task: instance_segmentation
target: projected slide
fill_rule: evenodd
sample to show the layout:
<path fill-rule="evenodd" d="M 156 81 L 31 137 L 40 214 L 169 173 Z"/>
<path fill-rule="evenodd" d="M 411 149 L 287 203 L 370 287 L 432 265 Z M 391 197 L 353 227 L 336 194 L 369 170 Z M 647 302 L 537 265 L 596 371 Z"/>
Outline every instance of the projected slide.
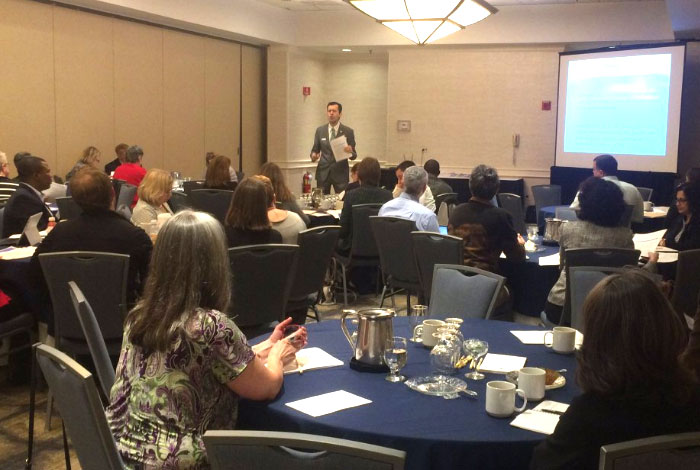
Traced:
<path fill-rule="evenodd" d="M 665 156 L 666 150 L 668 111 L 671 71 L 671 53 L 654 55 L 578 60 L 569 62 L 564 141 L 564 152 L 628 154 Z"/>

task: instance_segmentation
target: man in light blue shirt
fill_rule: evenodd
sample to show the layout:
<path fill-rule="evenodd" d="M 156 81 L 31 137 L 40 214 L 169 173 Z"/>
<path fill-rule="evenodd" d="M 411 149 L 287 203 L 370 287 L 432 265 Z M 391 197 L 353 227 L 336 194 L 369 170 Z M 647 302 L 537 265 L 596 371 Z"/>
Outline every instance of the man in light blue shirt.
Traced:
<path fill-rule="evenodd" d="M 404 186 L 404 191 L 397 197 L 389 201 L 382 206 L 378 214 L 380 216 L 391 216 L 409 219 L 415 222 L 418 231 L 422 231 L 439 232 L 439 227 L 435 213 L 431 210 L 419 203 L 419 199 L 426 190 L 428 179 L 428 173 L 421 167 L 417 166 L 413 166 L 406 169 L 403 176 Z"/>

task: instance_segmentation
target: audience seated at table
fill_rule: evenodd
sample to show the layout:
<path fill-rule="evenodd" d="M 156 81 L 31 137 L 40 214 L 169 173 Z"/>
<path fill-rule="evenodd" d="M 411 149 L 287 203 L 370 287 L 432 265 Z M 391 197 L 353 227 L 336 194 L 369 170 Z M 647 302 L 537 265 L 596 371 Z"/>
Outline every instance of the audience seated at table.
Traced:
<path fill-rule="evenodd" d="M 395 173 L 398 181 L 392 192 L 393 197 L 395 198 L 399 197 L 404 190 L 404 173 L 409 168 L 416 165 L 415 162 L 409 160 L 405 160 L 396 167 Z M 436 211 L 435 201 L 433 195 L 429 186 L 428 186 L 423 194 L 421 194 L 419 201 L 422 205 L 433 211 Z"/>
<path fill-rule="evenodd" d="M 119 143 L 115 148 L 116 158 L 105 165 L 104 169 L 106 174 L 110 175 L 122 164 L 126 161 L 126 152 L 129 146 L 124 143 Z"/>
<path fill-rule="evenodd" d="M 560 227 L 560 276 L 548 295 L 544 311 L 548 320 L 553 323 L 559 323 L 565 300 L 566 283 L 565 254 L 566 249 L 585 248 L 613 248 L 634 249 L 631 230 L 627 227 L 619 224 L 625 208 L 625 204 L 622 192 L 616 184 L 607 180 L 593 177 L 589 177 L 581 184 L 578 194 L 579 208 L 577 221 L 570 221 Z"/>
<path fill-rule="evenodd" d="M 350 169 L 350 181 L 342 193 L 341 200 L 345 200 L 345 195 L 350 191 L 359 188 L 360 184 L 358 173 L 359 166 L 360 162 L 358 162 L 353 164 L 353 165 Z M 369 157 L 364 157 L 367 158 Z"/>
<path fill-rule="evenodd" d="M 69 183 L 71 179 L 76 173 L 78 171 L 86 167 L 89 167 L 97 169 L 100 161 L 101 152 L 97 148 L 93 146 L 89 146 L 83 150 L 81 158 L 77 162 L 66 175 L 65 181 Z"/>
<path fill-rule="evenodd" d="M 591 292 L 584 303 L 584 343 L 578 354 L 577 382 L 583 393 L 572 401 L 568 409 L 561 417 L 553 434 L 534 450 L 531 469 L 596 470 L 602 445 L 660 435 L 700 430 L 700 386 L 696 377 L 681 363 L 679 356 L 687 345 L 687 330 L 655 282 L 640 270 L 632 269 L 628 272 L 610 276 L 601 281 Z"/>
<path fill-rule="evenodd" d="M 219 155 L 214 152 L 210 151 L 205 153 L 205 167 L 202 175 L 202 179 L 206 179 L 206 175 L 208 168 L 209 164 L 214 158 Z M 238 183 L 240 178 L 238 174 L 231 165 L 229 166 L 229 181 L 234 183 Z"/>
<path fill-rule="evenodd" d="M 226 315 L 231 293 L 229 264 L 224 233 L 219 222 L 208 214 L 184 210 L 167 221 L 159 233 L 143 298 L 129 314 L 125 322 L 124 341 L 106 414 L 119 451 L 128 468 L 141 464 L 146 469 L 198 469 L 209 468 L 202 436 L 207 429 L 235 429 L 238 397 L 256 400 L 271 400 L 278 394 L 283 382 L 283 362 L 291 360 L 298 349 L 283 337 L 284 328 L 292 319 L 280 323 L 266 341 L 251 348 L 233 320 Z M 302 344 L 306 342 L 306 332 L 302 329 Z"/>
<path fill-rule="evenodd" d="M 659 245 L 675 249 L 680 251 L 700 248 L 700 182 L 690 183 L 682 183 L 676 190 L 675 205 L 677 212 L 676 216 L 671 222 Z"/>
<path fill-rule="evenodd" d="M 388 216 L 399 217 L 409 219 L 415 222 L 418 231 L 440 232 L 435 212 L 419 202 L 420 197 L 428 190 L 427 183 L 428 179 L 427 172 L 421 167 L 415 166 L 415 164 L 406 169 L 402 174 L 401 182 L 402 186 L 402 190 L 397 197 L 385 203 L 379 211 L 378 216 Z"/>
<path fill-rule="evenodd" d="M 4 206 L 5 204 L 18 187 L 18 183 L 14 182 L 9 178 L 10 174 L 9 163 L 6 154 L 0 151 L 0 207 Z"/>
<path fill-rule="evenodd" d="M 3 238 L 13 234 L 21 233 L 24 228 L 29 217 L 37 213 L 42 214 L 38 224 L 39 231 L 47 228 L 49 217 L 53 216 L 48 206 L 44 203 L 41 191 L 49 188 L 52 182 L 51 171 L 45 160 L 39 157 L 28 155 L 16 161 L 19 178 L 19 184 L 5 206 L 3 218 Z"/>
<path fill-rule="evenodd" d="M 453 191 L 451 187 L 444 181 L 438 178 L 440 171 L 440 165 L 438 161 L 434 159 L 430 159 L 424 163 L 424 168 L 428 174 L 428 186 L 434 196 L 446 193 L 452 193 Z"/>
<path fill-rule="evenodd" d="M 161 169 L 150 169 L 146 173 L 137 190 L 137 194 L 139 199 L 133 210 L 131 218 L 131 222 L 135 225 L 156 221 L 159 214 L 171 214 L 173 213 L 167 202 L 171 198 L 173 179 L 169 172 Z"/>
<path fill-rule="evenodd" d="M 276 206 L 281 209 L 294 212 L 301 217 L 307 227 L 310 225 L 310 218 L 302 211 L 297 203 L 296 198 L 292 191 L 286 185 L 284 177 L 280 168 L 277 164 L 270 162 L 263 164 L 260 170 L 260 174 L 269 178 L 271 182 L 276 198 Z"/>
<path fill-rule="evenodd" d="M 276 208 L 276 198 L 271 181 L 268 177 L 261 175 L 256 175 L 251 178 L 259 180 L 264 184 L 266 192 L 266 202 L 268 210 L 268 218 L 272 225 L 272 227 L 282 235 L 283 243 L 288 244 L 297 244 L 298 233 L 306 229 L 306 226 L 300 216 L 294 212 L 289 211 L 282 209 Z"/>
<path fill-rule="evenodd" d="M 594 157 L 593 164 L 593 177 L 603 179 L 612 182 L 618 186 L 623 194 L 624 203 L 632 207 L 631 222 L 638 223 L 642 223 L 644 219 L 644 209 L 643 207 L 644 201 L 641 195 L 635 186 L 627 182 L 621 181 L 617 178 L 618 164 L 616 159 L 610 155 L 605 154 Z M 579 204 L 579 194 L 577 193 L 574 200 L 570 206 L 573 209 L 578 210 Z"/>
<path fill-rule="evenodd" d="M 232 198 L 225 222 L 225 230 L 230 248 L 239 246 L 278 243 L 283 243 L 282 236 L 277 230 L 272 229 L 267 210 L 267 197 L 266 186 L 261 180 L 253 178 L 245 178 L 239 184 Z"/>
<path fill-rule="evenodd" d="M 236 189 L 237 181 L 231 179 L 231 172 L 229 171 L 231 163 L 230 159 L 227 156 L 219 155 L 215 157 L 208 163 L 205 177 L 204 188 L 209 189 L 228 190 L 232 191 Z"/>
<path fill-rule="evenodd" d="M 337 251 L 343 254 L 348 254 L 352 244 L 353 223 L 352 216 L 352 207 L 360 204 L 379 203 L 384 204 L 392 199 L 392 194 L 388 190 L 378 187 L 381 175 L 381 169 L 378 160 L 372 157 L 365 157 L 362 161 L 357 164 L 357 171 L 359 187 L 349 192 L 346 187 L 344 203 L 340 216 L 340 230 Z"/>
<path fill-rule="evenodd" d="M 127 284 L 127 300 L 130 305 L 134 304 L 142 289 L 152 249 L 152 242 L 143 230 L 135 226 L 114 211 L 114 193 L 112 184 L 108 176 L 100 170 L 85 168 L 77 173 L 71 182 L 73 199 L 84 212 L 76 218 L 58 223 L 37 248 L 31 261 L 32 275 L 44 292 L 48 293 L 38 259 L 39 254 L 66 251 L 93 251 L 126 254 L 130 256 Z M 52 321 L 48 317 L 49 333 L 53 331 Z"/>
<path fill-rule="evenodd" d="M 114 173 L 113 178 L 125 181 L 129 184 L 138 187 L 146 174 L 146 169 L 142 167 L 141 163 L 144 155 L 143 149 L 139 146 L 135 145 L 127 148 L 125 162 L 118 167 L 117 168 Z M 134 197 L 131 207 L 134 207 L 138 200 L 138 192 Z"/>
<path fill-rule="evenodd" d="M 664 222 L 664 228 L 669 228 L 678 215 L 678 211 L 675 202 L 675 198 L 676 192 L 674 189 L 673 196 L 674 194 L 673 200 L 666 215 Z M 700 167 L 691 167 L 686 171 L 684 179 L 684 183 L 700 183 Z"/>

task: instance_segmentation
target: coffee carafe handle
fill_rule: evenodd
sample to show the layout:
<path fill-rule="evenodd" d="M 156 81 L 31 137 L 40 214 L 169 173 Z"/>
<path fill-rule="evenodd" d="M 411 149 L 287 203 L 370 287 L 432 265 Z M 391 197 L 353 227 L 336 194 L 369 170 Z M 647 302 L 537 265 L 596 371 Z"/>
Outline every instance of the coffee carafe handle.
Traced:
<path fill-rule="evenodd" d="M 341 328 L 350 345 L 353 352 L 354 353 L 356 345 L 353 341 L 351 336 L 346 325 L 346 317 L 353 316 L 357 317 L 357 311 L 350 309 L 346 309 L 342 311 L 340 320 L 341 322 Z"/>

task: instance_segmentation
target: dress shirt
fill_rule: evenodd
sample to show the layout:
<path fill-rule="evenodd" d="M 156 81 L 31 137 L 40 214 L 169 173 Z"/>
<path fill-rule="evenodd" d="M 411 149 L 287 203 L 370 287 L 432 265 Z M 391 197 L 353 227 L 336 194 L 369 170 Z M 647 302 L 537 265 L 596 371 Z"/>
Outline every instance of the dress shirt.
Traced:
<path fill-rule="evenodd" d="M 601 179 L 615 183 L 620 189 L 622 191 L 625 204 L 633 206 L 631 221 L 637 223 L 642 223 L 644 219 L 644 212 L 643 205 L 644 201 L 641 195 L 635 186 L 629 183 L 620 180 L 615 176 L 605 176 Z M 579 207 L 579 200 L 578 202 L 579 193 L 577 192 L 574 200 L 570 206 L 570 208 L 577 210 Z"/>
<path fill-rule="evenodd" d="M 432 211 L 436 211 L 436 206 L 433 194 L 429 186 L 426 186 L 426 190 L 421 196 L 418 201 L 419 203 Z M 403 189 L 396 185 L 392 193 L 393 197 L 396 198 L 403 193 Z"/>
<path fill-rule="evenodd" d="M 334 137 L 333 136 L 333 130 L 336 138 L 338 137 L 339 128 L 340 124 L 340 121 L 338 121 L 335 126 L 334 126 L 329 123 L 328 128 L 329 143 Z"/>
<path fill-rule="evenodd" d="M 436 214 L 431 210 L 419 203 L 417 198 L 402 192 L 399 196 L 389 201 L 382 206 L 378 214 L 380 216 L 393 216 L 413 220 L 416 224 L 417 230 L 422 231 L 426 231 L 439 233 L 439 229 Z"/>
<path fill-rule="evenodd" d="M 0 205 L 4 205 L 9 199 L 18 187 L 18 183 L 14 182 L 6 177 L 0 177 Z"/>

